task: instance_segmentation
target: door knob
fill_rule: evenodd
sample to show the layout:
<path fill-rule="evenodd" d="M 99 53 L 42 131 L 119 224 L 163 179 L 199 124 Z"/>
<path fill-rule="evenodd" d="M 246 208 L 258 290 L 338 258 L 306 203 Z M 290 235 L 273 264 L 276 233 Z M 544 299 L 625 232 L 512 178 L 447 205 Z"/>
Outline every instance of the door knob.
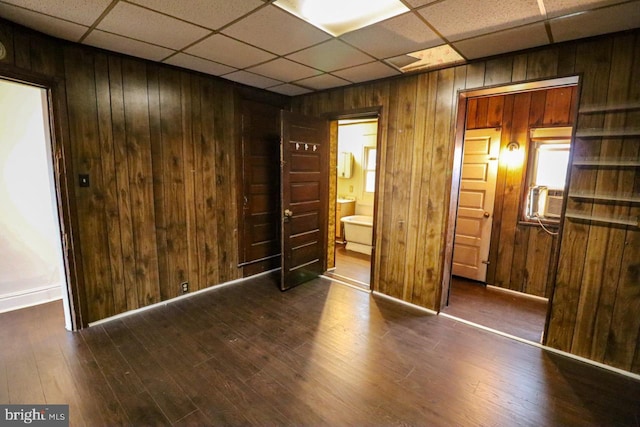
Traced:
<path fill-rule="evenodd" d="M 287 209 L 285 209 L 284 214 L 284 219 L 286 220 L 290 219 L 293 215 L 293 212 L 291 210 Z"/>
<path fill-rule="evenodd" d="M 489 218 L 490 217 L 490 213 L 485 211 L 483 215 L 485 218 Z"/>

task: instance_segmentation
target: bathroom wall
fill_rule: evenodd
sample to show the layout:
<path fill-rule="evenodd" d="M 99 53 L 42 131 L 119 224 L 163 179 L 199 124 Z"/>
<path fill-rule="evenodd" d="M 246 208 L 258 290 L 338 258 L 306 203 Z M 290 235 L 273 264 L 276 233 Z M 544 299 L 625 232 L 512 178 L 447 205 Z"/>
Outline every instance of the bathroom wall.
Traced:
<path fill-rule="evenodd" d="M 338 155 L 343 152 L 351 152 L 353 155 L 353 165 L 351 178 L 342 178 L 338 177 L 337 188 L 337 192 L 338 198 L 344 198 L 356 200 L 356 214 L 365 215 L 373 215 L 373 211 L 374 193 L 369 192 L 365 192 L 364 172 L 365 152 L 365 147 L 375 147 L 377 140 L 377 120 L 375 121 L 341 124 L 338 129 Z"/>

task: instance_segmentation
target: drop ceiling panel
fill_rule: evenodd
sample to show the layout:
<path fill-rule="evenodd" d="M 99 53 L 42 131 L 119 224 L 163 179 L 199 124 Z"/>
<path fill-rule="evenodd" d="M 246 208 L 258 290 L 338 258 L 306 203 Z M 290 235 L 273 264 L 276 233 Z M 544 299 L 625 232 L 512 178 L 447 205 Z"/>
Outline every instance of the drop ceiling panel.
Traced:
<path fill-rule="evenodd" d="M 175 52 L 169 49 L 130 39 L 120 36 L 98 30 L 94 30 L 88 36 L 83 43 L 93 46 L 130 55 L 155 61 L 159 61 Z"/>
<path fill-rule="evenodd" d="M 181 49 L 199 39 L 206 36 L 210 31 L 135 5 L 119 2 L 98 25 L 98 29 L 132 38 L 141 41 L 175 49 Z"/>
<path fill-rule="evenodd" d="M 186 50 L 187 53 L 220 63 L 237 68 L 245 68 L 275 58 L 275 55 L 269 53 L 232 39 L 221 34 L 216 34 L 207 38 Z"/>
<path fill-rule="evenodd" d="M 555 41 L 558 42 L 607 33 L 609 32 L 626 30 L 638 27 L 640 20 L 640 2 L 633 2 L 596 10 L 581 14 L 577 14 L 564 18 L 559 18 L 550 21 L 551 30 Z"/>
<path fill-rule="evenodd" d="M 540 46 L 549 43 L 549 40 L 543 23 L 536 23 L 521 27 L 507 30 L 454 43 L 455 48 L 459 50 L 467 59 L 473 59 L 500 54 L 511 51 Z"/>
<path fill-rule="evenodd" d="M 66 21 L 13 6 L 0 3 L 0 17 L 7 19 L 14 22 L 37 30 L 50 35 L 68 40 L 79 41 L 89 28 L 87 27 Z"/>
<path fill-rule="evenodd" d="M 133 2 L 172 16 L 197 24 L 210 29 L 216 30 L 243 16 L 264 4 L 261 0 L 191 0 L 187 1 L 181 0 L 130 0 Z"/>
<path fill-rule="evenodd" d="M 350 44 L 380 59 L 388 58 L 394 56 L 428 48 L 444 43 L 442 39 L 433 32 L 428 26 L 412 13 L 407 13 L 402 15 L 344 35 L 341 38 Z"/>
<path fill-rule="evenodd" d="M 54 1 L 48 0 L 2 0 L 3 3 L 13 4 L 25 8 L 45 14 L 88 26 L 92 25 L 111 3 L 111 0 L 58 0 Z"/>
<path fill-rule="evenodd" d="M 333 74 L 337 76 L 353 82 L 361 82 L 379 79 L 400 74 L 397 70 L 381 62 L 375 62 L 358 66 L 339 71 L 333 72 Z"/>
<path fill-rule="evenodd" d="M 220 75 L 226 74 L 237 70 L 236 69 L 225 65 L 182 53 L 179 53 L 164 61 L 165 63 L 177 66 L 202 72 L 203 73 L 220 76 Z"/>
<path fill-rule="evenodd" d="M 406 3 L 413 7 L 418 7 L 426 5 L 435 1 L 438 1 L 436 0 L 405 0 L 405 4 Z"/>
<path fill-rule="evenodd" d="M 311 67 L 325 71 L 332 71 L 363 64 L 364 63 L 371 62 L 373 58 L 346 44 L 336 39 L 335 39 L 288 56 L 292 60 L 302 63 Z"/>
<path fill-rule="evenodd" d="M 624 2 L 626 0 L 544 0 L 544 3 L 548 18 L 556 17 L 590 9 Z"/>
<path fill-rule="evenodd" d="M 296 82 L 297 83 L 306 87 L 316 90 L 321 90 L 335 87 L 344 86 L 350 84 L 350 82 L 339 78 L 329 74 L 324 74 L 322 75 L 313 77 Z"/>
<path fill-rule="evenodd" d="M 283 58 L 279 58 L 274 60 L 249 69 L 249 71 L 282 81 L 289 82 L 321 74 L 322 72 L 306 66 L 291 61 Z"/>
<path fill-rule="evenodd" d="M 285 55 L 329 39 L 330 35 L 274 6 L 269 5 L 225 29 L 221 32 L 237 39 L 280 55 Z"/>
<path fill-rule="evenodd" d="M 281 84 L 282 82 L 262 76 L 258 75 L 245 71 L 237 71 L 226 75 L 225 74 L 224 78 L 251 86 L 261 88 L 265 88 Z"/>
<path fill-rule="evenodd" d="M 295 96 L 304 94 L 312 92 L 311 90 L 298 86 L 291 84 L 284 84 L 268 88 L 269 91 L 277 92 L 278 93 L 289 96 Z"/>
<path fill-rule="evenodd" d="M 507 1 L 501 0 L 449 0 L 424 7 L 418 11 L 434 28 L 450 41 L 455 41 L 512 27 L 521 25 L 543 19 L 536 0 L 511 0 Z"/>

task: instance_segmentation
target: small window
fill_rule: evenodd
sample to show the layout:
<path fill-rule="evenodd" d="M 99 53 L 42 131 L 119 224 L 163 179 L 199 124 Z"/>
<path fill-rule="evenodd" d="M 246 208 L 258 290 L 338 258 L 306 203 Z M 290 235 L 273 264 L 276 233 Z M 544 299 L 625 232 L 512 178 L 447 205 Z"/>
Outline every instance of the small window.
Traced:
<path fill-rule="evenodd" d="M 376 148 L 372 147 L 365 147 L 365 159 L 364 170 L 365 192 L 371 193 L 375 193 L 375 182 L 376 160 Z"/>
<path fill-rule="evenodd" d="M 569 157 L 571 128 L 549 128 L 547 129 L 533 129 L 527 167 L 527 191 L 524 215 L 525 221 L 532 221 L 543 220 L 549 222 L 559 222 L 564 194 Z"/>

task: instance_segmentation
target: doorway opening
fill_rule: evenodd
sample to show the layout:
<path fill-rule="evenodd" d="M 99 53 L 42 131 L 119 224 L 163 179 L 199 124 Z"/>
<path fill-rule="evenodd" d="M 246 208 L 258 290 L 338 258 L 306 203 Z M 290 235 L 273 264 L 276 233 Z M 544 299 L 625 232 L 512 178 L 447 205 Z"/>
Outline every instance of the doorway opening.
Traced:
<path fill-rule="evenodd" d="M 36 86 L 0 79 L 0 204 L 2 208 L 0 219 L 0 237 L 2 241 L 0 255 L 0 313 L 55 301 L 62 300 L 66 329 L 71 330 L 72 325 L 65 265 L 63 256 L 61 231 L 54 173 L 48 98 L 47 90 Z"/>
<path fill-rule="evenodd" d="M 526 340 L 544 344 L 544 333 L 550 298 L 553 292 L 559 235 L 561 229 L 572 133 L 576 118 L 578 78 L 572 77 L 461 93 L 459 103 L 453 178 L 446 263 L 450 268 L 443 281 L 442 313 Z"/>
<path fill-rule="evenodd" d="M 330 231 L 334 238 L 334 249 L 332 254 L 335 265 L 327 272 L 331 277 L 361 288 L 369 289 L 371 284 L 372 256 L 374 246 L 374 208 L 376 199 L 378 146 L 378 120 L 377 116 L 337 119 L 337 141 L 335 141 L 335 190 L 331 196 L 335 204 L 335 228 Z"/>

